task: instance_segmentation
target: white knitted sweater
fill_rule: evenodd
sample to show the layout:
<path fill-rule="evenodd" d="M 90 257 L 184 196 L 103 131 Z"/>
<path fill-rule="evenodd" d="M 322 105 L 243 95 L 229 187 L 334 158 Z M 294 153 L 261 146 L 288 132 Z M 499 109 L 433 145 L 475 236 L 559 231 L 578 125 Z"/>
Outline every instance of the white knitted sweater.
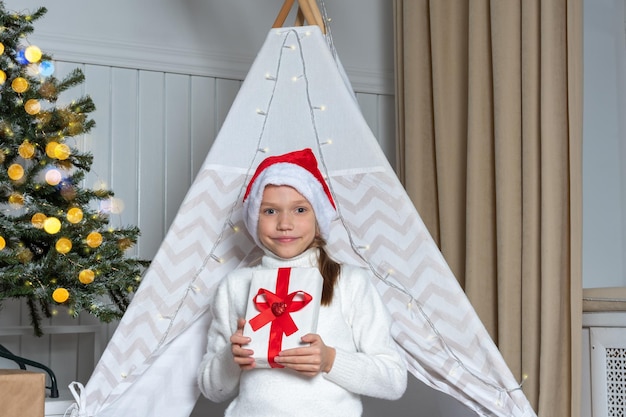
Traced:
<path fill-rule="evenodd" d="M 208 347 L 198 372 L 198 380 L 201 392 L 212 401 L 219 402 L 234 398 L 226 410 L 225 417 L 305 417 L 309 416 L 340 417 L 362 416 L 361 395 L 390 399 L 397 399 L 405 392 L 407 380 L 406 366 L 390 334 L 391 321 L 387 310 L 371 281 L 371 276 L 367 270 L 343 264 L 331 305 L 320 307 L 317 332 L 325 344 L 336 349 L 336 356 L 331 372 L 319 374 L 313 378 L 302 376 L 291 370 L 277 368 L 243 371 L 234 363 L 229 338 L 235 332 L 237 319 L 245 316 L 252 268 L 238 269 L 229 274 L 218 286 L 212 304 L 212 320 L 208 335 Z M 295 258 L 285 260 L 266 255 L 256 268 L 309 267 L 317 265 L 317 249 L 312 249 Z"/>

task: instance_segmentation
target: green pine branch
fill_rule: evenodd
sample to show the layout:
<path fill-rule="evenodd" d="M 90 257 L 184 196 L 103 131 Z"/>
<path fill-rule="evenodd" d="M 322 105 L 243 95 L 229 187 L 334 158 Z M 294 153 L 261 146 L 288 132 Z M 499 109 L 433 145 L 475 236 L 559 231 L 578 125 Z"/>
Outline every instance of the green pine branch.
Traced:
<path fill-rule="evenodd" d="M 0 304 L 7 299 L 24 299 L 28 308 L 34 334 L 42 336 L 41 321 L 64 309 L 74 318 L 83 312 L 94 315 L 105 323 L 122 317 L 140 283 L 149 262 L 128 255 L 129 249 L 136 245 L 140 232 L 136 226 L 114 228 L 109 224 L 110 213 L 100 205 L 115 196 L 112 190 L 90 189 L 82 186 L 93 162 L 93 154 L 80 150 L 70 138 L 80 138 L 92 130 L 96 123 L 89 115 L 96 110 L 93 100 L 87 95 L 76 98 L 65 105 L 56 105 L 60 96 L 84 82 L 85 76 L 80 69 L 73 70 L 62 79 L 36 71 L 37 66 L 53 58 L 42 51 L 37 59 L 25 36 L 33 32 L 33 23 L 47 12 L 43 7 L 30 14 L 8 12 L 0 1 L 0 77 L 0 129 Z"/>

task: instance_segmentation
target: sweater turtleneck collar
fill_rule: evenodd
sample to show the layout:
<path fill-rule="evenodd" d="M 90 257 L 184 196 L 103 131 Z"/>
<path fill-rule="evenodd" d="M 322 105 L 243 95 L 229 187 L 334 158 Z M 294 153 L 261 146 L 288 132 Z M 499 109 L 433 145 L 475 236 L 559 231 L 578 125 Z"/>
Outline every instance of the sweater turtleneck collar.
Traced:
<path fill-rule="evenodd" d="M 265 254 L 262 259 L 262 266 L 269 268 L 296 267 L 315 267 L 317 266 L 319 250 L 316 248 L 310 248 L 299 255 L 287 259 L 278 257 L 268 250 L 264 250 Z"/>

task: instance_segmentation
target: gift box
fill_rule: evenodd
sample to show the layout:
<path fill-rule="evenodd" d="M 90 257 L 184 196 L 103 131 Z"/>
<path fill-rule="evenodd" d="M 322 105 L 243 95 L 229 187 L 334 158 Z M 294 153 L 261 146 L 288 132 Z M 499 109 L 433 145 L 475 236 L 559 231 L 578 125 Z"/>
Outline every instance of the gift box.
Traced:
<path fill-rule="evenodd" d="M 273 361 L 281 350 L 298 347 L 307 346 L 300 338 L 306 334 L 316 332 L 323 283 L 323 279 L 317 268 L 280 268 L 276 269 L 253 271 L 246 314 L 246 322 L 243 334 L 251 338 L 251 343 L 245 347 L 253 350 L 257 368 L 278 368 L 283 367 Z"/>
<path fill-rule="evenodd" d="M 0 369 L 0 417 L 43 417 L 45 404 L 45 374 L 18 369 Z"/>

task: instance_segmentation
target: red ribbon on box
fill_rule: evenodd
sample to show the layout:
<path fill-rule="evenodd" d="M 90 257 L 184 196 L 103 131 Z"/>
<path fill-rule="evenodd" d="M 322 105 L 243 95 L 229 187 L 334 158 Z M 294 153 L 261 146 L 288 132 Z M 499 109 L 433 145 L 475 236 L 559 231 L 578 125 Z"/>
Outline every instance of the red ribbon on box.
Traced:
<path fill-rule="evenodd" d="M 290 293 L 288 291 L 291 268 L 279 268 L 278 270 L 275 293 L 261 287 L 253 299 L 254 304 L 260 312 L 258 315 L 250 319 L 249 323 L 253 331 L 257 330 L 271 322 L 270 333 L 268 347 L 268 361 L 271 368 L 284 367 L 275 362 L 274 358 L 281 351 L 283 334 L 288 336 L 296 332 L 298 329 L 290 314 L 300 310 L 304 307 L 312 300 L 312 295 L 300 290 Z M 299 300 L 293 300 L 299 294 L 303 298 Z M 264 297 L 262 301 L 258 300 L 260 296 Z"/>

